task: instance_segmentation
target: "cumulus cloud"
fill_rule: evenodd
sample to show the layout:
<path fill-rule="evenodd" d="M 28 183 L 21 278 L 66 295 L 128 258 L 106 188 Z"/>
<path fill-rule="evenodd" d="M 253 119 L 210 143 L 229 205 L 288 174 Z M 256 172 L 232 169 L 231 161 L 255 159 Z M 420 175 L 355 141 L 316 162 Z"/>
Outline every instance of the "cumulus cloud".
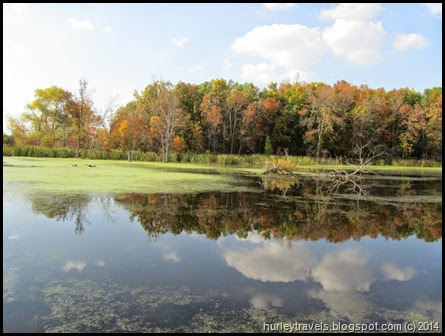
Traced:
<path fill-rule="evenodd" d="M 189 38 L 185 37 L 176 37 L 178 38 L 173 38 L 171 41 L 174 46 L 179 48 L 183 48 L 189 41 Z"/>
<path fill-rule="evenodd" d="M 414 268 L 410 267 L 398 267 L 390 263 L 383 263 L 382 268 L 383 272 L 386 278 L 391 280 L 404 281 L 410 280 L 414 275 L 416 273 Z"/>
<path fill-rule="evenodd" d="M 308 76 L 306 72 L 296 69 L 291 69 L 286 71 L 285 67 L 279 67 L 272 64 L 264 63 L 259 63 L 257 64 L 245 64 L 241 66 L 241 76 L 243 80 L 250 82 L 255 82 L 260 84 L 265 85 L 273 81 L 286 82 L 291 82 L 302 81 L 306 80 Z"/>
<path fill-rule="evenodd" d="M 286 24 L 274 24 L 266 26 L 258 26 L 243 36 L 236 39 L 232 46 L 232 52 L 240 54 L 246 54 L 250 56 L 259 56 L 265 58 L 273 66 L 283 66 L 290 69 L 295 69 L 307 67 L 317 62 L 321 55 L 324 48 L 319 28 L 310 28 L 303 25 L 297 24 L 290 25 Z"/>
<path fill-rule="evenodd" d="M 374 275 L 366 264 L 367 264 L 369 257 L 366 253 L 358 249 L 349 248 L 337 253 L 326 254 L 320 264 L 313 268 L 311 275 L 314 280 L 320 283 L 325 290 L 342 292 L 361 291 L 365 292 L 369 291 L 370 284 L 375 280 Z"/>
<path fill-rule="evenodd" d="M 421 34 L 417 34 L 411 33 L 413 34 L 398 34 L 394 42 L 393 47 L 395 50 L 400 51 L 405 51 L 405 50 L 414 48 L 417 49 L 422 49 L 427 47 L 428 46 L 428 42 Z"/>
<path fill-rule="evenodd" d="M 376 62 L 380 59 L 379 52 L 379 47 L 385 38 L 386 34 L 381 23 L 377 22 L 357 20 L 349 20 L 339 19 L 330 27 L 324 29 L 322 35 L 324 41 L 331 49 L 334 55 L 340 57 L 344 58 L 356 64 L 364 64 Z"/>
<path fill-rule="evenodd" d="M 289 282 L 297 280 L 306 280 L 310 274 L 310 270 L 315 263 L 315 258 L 310 249 L 300 243 L 295 244 L 290 247 L 282 246 L 274 242 L 268 242 L 262 247 L 251 250 L 231 251 L 224 252 L 223 256 L 227 264 L 240 272 L 248 278 L 265 282 Z"/>
<path fill-rule="evenodd" d="M 257 294 L 250 299 L 250 303 L 254 308 L 267 310 L 271 307 L 283 307 L 283 303 L 282 299 L 275 295 L 265 294 Z"/>
<path fill-rule="evenodd" d="M 63 269 L 66 273 L 67 272 L 70 270 L 75 269 L 80 272 L 84 271 L 83 270 L 87 265 L 87 263 L 83 261 L 77 262 L 71 261 L 67 261 L 64 266 Z"/>
<path fill-rule="evenodd" d="M 425 5 L 429 10 L 432 15 L 439 16 L 441 17 L 442 15 L 442 3 L 425 3 L 421 5 Z"/>
<path fill-rule="evenodd" d="M 243 79 L 261 84 L 265 84 L 271 81 L 284 81 L 307 80 L 308 69 L 321 60 L 326 51 L 331 50 L 334 55 L 353 63 L 362 65 L 376 62 L 381 59 L 379 50 L 386 37 L 386 33 L 381 22 L 372 20 L 384 9 L 380 4 L 365 4 L 340 4 L 333 8 L 322 10 L 320 14 L 321 19 L 333 21 L 332 25 L 323 29 L 319 27 L 309 27 L 299 24 L 277 24 L 258 26 L 235 40 L 231 47 L 232 53 L 262 58 L 263 60 L 255 64 L 245 64 L 241 66 L 241 75 Z"/>
<path fill-rule="evenodd" d="M 112 32 L 112 28 L 108 26 L 103 28 L 103 32 L 107 33 L 111 33 Z"/>
<path fill-rule="evenodd" d="M 381 4 L 375 3 L 341 3 L 334 8 L 330 9 L 321 10 L 320 14 L 320 18 L 324 20 L 369 20 L 373 18 L 379 14 L 383 9 Z"/>
<path fill-rule="evenodd" d="M 263 5 L 266 9 L 273 10 L 284 10 L 289 9 L 295 6 L 297 4 L 293 3 L 263 3 Z"/>
<path fill-rule="evenodd" d="M 76 18 L 70 18 L 69 21 L 71 25 L 72 28 L 76 30 L 83 30 L 90 31 L 94 30 L 94 26 L 92 22 L 91 21 L 86 19 L 84 20 L 80 20 Z"/>

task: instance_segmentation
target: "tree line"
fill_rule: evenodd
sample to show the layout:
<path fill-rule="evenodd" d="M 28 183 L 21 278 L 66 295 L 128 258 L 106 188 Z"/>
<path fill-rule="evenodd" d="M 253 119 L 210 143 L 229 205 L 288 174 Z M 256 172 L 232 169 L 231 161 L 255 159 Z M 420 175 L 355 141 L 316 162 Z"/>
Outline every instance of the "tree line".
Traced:
<path fill-rule="evenodd" d="M 365 148 L 370 154 L 380 151 L 392 158 L 442 159 L 442 87 L 436 87 L 424 90 L 423 94 L 412 89 L 404 88 L 387 91 L 383 88 L 372 89 L 365 85 L 356 86 L 342 80 L 330 85 L 322 82 L 302 83 L 271 83 L 262 90 L 250 83 L 241 83 L 218 79 L 198 84 L 180 82 L 175 85 L 167 81 L 155 80 L 140 92 L 134 91 L 133 100 L 117 109 L 112 100 L 103 110 L 95 108 L 88 92 L 88 82 L 80 79 L 78 93 L 72 93 L 56 86 L 35 90 L 35 98 L 19 118 L 8 118 L 9 135 L 4 134 L 4 143 L 17 146 L 31 145 L 47 147 L 70 147 L 77 153 L 81 150 L 99 149 L 107 151 L 118 148 L 126 151 L 130 161 L 134 151 L 154 151 L 162 153 L 163 161 L 168 161 L 169 153 L 186 151 L 198 153 L 251 154 L 255 153 L 301 155 L 317 157 L 353 157 L 357 149 Z"/>

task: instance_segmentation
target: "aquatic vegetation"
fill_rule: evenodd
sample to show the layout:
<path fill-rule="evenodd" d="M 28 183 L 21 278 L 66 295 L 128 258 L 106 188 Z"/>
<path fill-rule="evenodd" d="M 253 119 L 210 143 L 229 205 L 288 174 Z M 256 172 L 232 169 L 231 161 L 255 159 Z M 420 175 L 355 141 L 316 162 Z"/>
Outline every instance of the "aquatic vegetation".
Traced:
<path fill-rule="evenodd" d="M 332 313 L 332 309 L 340 308 L 344 312 L 348 312 L 340 321 L 352 323 L 373 323 L 376 317 L 387 323 L 406 321 L 426 321 L 437 318 L 437 306 L 417 306 L 407 310 L 398 310 L 376 307 L 364 298 L 358 300 L 349 294 L 344 294 L 325 297 L 317 296 L 323 300 L 330 300 L 329 307 L 306 314 L 293 314 L 279 307 L 257 308 L 253 305 L 245 306 L 235 306 L 231 304 L 235 298 L 230 294 L 216 290 L 198 291 L 185 287 L 176 288 L 160 287 L 139 287 L 133 288 L 123 284 L 114 283 L 110 280 L 98 281 L 69 278 L 65 280 L 50 279 L 46 277 L 40 277 L 34 281 L 34 286 L 39 286 L 43 295 L 43 299 L 49 310 L 47 314 L 35 317 L 37 323 L 41 323 L 45 332 L 195 332 L 264 332 L 264 323 L 318 323 L 322 321 L 328 324 L 339 321 L 339 315 Z M 335 296 L 335 303 L 331 300 Z"/>
<path fill-rule="evenodd" d="M 79 192 L 140 192 L 193 192 L 215 190 L 246 190 L 243 186 L 237 185 L 237 176 L 228 174 L 210 174 L 205 171 L 200 173 L 199 169 L 208 169 L 212 167 L 189 164 L 170 164 L 110 161 L 85 161 L 81 159 L 47 159 L 25 158 L 9 158 L 7 167 L 3 168 L 4 188 L 9 189 L 16 188 L 37 193 L 46 192 L 62 192 L 66 193 Z M 163 168 L 175 168 L 175 171 L 164 171 Z M 84 164 L 96 166 L 91 168 Z M 69 166 L 77 163 L 77 167 Z M 181 168 L 187 169 L 182 172 Z"/>

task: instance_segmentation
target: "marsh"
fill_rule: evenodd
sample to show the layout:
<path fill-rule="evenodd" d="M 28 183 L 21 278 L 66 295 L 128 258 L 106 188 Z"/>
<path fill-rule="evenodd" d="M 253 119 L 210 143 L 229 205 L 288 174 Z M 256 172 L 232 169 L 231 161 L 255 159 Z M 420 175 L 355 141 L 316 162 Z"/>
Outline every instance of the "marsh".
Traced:
<path fill-rule="evenodd" d="M 301 322 L 399 323 L 405 321 L 442 322 L 442 172 L 383 172 L 366 177 L 367 195 L 356 195 L 345 188 L 331 193 L 317 172 L 298 174 L 290 178 L 267 177 L 240 169 L 213 169 L 206 167 L 175 165 L 166 169 L 161 166 L 139 164 L 131 165 L 96 161 L 94 170 L 84 166 L 68 167 L 74 162 L 12 158 L 7 158 L 8 166 L 3 167 L 3 332 L 261 332 L 264 323 Z"/>

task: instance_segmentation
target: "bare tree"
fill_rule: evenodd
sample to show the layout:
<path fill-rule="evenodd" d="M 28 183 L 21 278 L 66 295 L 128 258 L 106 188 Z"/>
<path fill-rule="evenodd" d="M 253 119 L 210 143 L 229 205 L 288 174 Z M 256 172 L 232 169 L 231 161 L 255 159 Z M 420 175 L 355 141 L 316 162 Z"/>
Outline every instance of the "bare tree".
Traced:
<path fill-rule="evenodd" d="M 367 174 L 376 174 L 375 172 L 366 168 L 371 164 L 374 159 L 385 154 L 385 150 L 378 150 L 378 147 L 374 147 L 370 150 L 369 150 L 372 140 L 363 145 L 356 145 L 354 152 L 357 157 L 357 162 L 352 171 L 347 171 L 343 169 L 335 169 L 326 174 L 327 178 L 331 182 L 330 191 L 334 191 L 337 192 L 341 186 L 346 185 L 348 186 L 348 190 L 359 195 L 368 195 L 367 187 L 369 187 L 363 183 L 364 175 Z"/>
<path fill-rule="evenodd" d="M 160 141 L 162 152 L 163 162 L 168 162 L 168 156 L 173 138 L 178 132 L 181 127 L 187 123 L 186 117 L 182 109 L 179 108 L 179 99 L 174 91 L 165 88 L 159 94 L 156 111 L 156 118 L 154 120 L 155 128 Z"/>

